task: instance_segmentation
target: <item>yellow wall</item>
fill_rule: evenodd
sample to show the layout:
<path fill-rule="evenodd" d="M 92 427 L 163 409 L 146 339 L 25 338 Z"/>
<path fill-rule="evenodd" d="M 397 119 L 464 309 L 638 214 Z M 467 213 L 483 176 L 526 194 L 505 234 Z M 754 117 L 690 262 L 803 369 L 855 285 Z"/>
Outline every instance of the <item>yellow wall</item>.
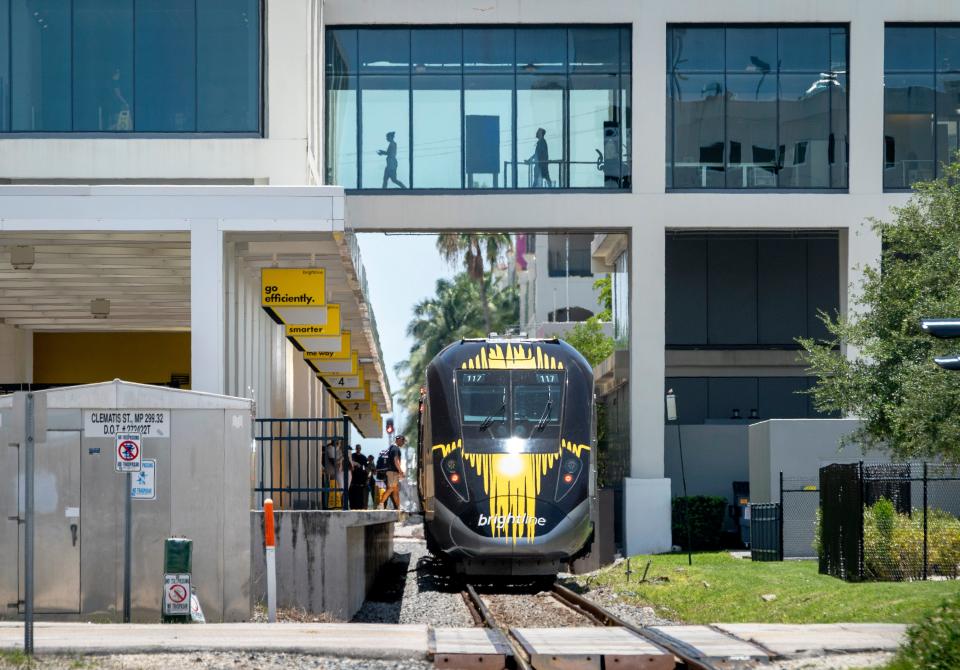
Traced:
<path fill-rule="evenodd" d="M 190 374 L 190 332 L 92 332 L 88 333 L 34 333 L 34 382 L 75 384 L 108 381 L 117 378 L 127 381 L 145 383 L 169 382 L 171 374 Z"/>

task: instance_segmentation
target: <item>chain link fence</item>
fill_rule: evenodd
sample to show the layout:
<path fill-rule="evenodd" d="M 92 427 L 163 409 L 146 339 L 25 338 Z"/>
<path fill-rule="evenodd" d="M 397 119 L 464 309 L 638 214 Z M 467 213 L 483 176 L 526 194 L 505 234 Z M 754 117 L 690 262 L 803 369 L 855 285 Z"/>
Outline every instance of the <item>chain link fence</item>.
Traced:
<path fill-rule="evenodd" d="M 849 580 L 899 581 L 958 578 L 960 572 L 960 466 L 928 463 L 862 463 L 834 464 L 820 469 L 822 512 L 816 528 L 820 559 L 820 572 Z"/>

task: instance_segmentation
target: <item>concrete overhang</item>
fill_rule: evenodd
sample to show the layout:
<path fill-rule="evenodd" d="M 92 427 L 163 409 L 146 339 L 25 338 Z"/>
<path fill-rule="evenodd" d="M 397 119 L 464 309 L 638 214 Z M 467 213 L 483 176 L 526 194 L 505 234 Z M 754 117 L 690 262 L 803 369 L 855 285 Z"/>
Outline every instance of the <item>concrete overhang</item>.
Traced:
<path fill-rule="evenodd" d="M 352 330 L 354 346 L 365 361 L 365 375 L 375 383 L 375 399 L 385 414 L 391 411 L 391 398 L 356 238 L 344 232 L 344 189 L 333 186 L 195 185 L 56 185 L 0 185 L 0 322 L 33 331 L 189 330 L 191 323 L 191 264 L 203 261 L 191 256 L 191 233 L 212 225 L 221 233 L 224 244 L 253 271 L 266 266 L 296 267 L 323 266 L 327 269 L 328 301 L 342 304 L 344 329 Z M 32 267 L 16 269 L 11 265 L 11 246 L 32 246 L 36 259 Z M 92 319 L 90 300 L 110 300 L 109 319 Z"/>

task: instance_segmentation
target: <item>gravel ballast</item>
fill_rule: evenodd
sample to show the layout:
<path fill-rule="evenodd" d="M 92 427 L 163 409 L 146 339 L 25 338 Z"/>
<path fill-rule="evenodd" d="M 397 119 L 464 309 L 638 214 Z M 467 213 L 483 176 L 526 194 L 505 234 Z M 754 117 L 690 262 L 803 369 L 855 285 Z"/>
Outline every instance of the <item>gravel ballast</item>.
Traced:
<path fill-rule="evenodd" d="M 167 670 L 171 668 L 199 668 L 214 670 L 430 670 L 434 664 L 421 659 L 393 660 L 352 659 L 284 653 L 194 652 L 181 654 L 137 654 L 102 656 L 39 656 L 28 666 L 0 655 L 0 669 L 7 670 L 26 668 L 33 670 Z"/>
<path fill-rule="evenodd" d="M 385 567 L 364 604 L 354 617 L 353 622 L 376 623 L 425 624 L 450 627 L 469 627 L 475 624 L 460 594 L 460 590 L 446 575 L 427 550 L 424 542 L 406 538 L 403 542 L 398 541 L 395 545 L 395 555 L 393 561 Z"/>

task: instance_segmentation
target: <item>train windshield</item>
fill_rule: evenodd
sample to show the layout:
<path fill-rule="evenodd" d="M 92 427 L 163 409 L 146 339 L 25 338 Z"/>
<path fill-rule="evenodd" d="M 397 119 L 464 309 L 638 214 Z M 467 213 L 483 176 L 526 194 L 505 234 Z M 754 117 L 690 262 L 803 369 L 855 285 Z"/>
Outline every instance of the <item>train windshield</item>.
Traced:
<path fill-rule="evenodd" d="M 555 449 L 550 443 L 558 438 L 563 405 L 565 372 L 561 370 L 518 370 L 472 371 L 467 370 L 458 372 L 458 388 L 463 436 L 484 451 L 518 450 L 523 451 L 537 451 Z"/>

